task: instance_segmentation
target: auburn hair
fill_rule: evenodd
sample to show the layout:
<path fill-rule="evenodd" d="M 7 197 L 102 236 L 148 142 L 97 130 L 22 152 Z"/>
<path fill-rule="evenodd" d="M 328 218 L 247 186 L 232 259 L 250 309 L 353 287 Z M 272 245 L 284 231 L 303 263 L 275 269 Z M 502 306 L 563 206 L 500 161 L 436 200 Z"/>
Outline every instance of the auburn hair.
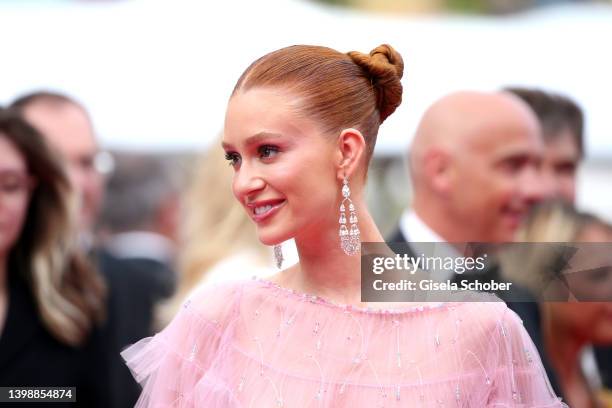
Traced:
<path fill-rule="evenodd" d="M 239 79 L 231 95 L 258 87 L 283 87 L 299 98 L 301 111 L 317 121 L 321 126 L 323 132 L 333 134 L 347 128 L 355 128 L 363 134 L 367 145 L 367 161 L 371 158 L 380 124 L 400 106 L 402 95 L 402 85 L 400 81 L 404 66 L 401 55 L 389 45 L 384 44 L 377 47 L 368 54 L 353 51 L 345 54 L 327 47 L 304 45 L 295 45 L 277 50 L 263 56 L 251 64 Z"/>

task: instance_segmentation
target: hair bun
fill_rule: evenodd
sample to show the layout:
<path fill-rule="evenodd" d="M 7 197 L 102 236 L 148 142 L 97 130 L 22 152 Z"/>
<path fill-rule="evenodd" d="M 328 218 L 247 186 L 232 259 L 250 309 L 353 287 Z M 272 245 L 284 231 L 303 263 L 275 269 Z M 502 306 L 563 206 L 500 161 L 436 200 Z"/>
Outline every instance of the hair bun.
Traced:
<path fill-rule="evenodd" d="M 376 89 L 377 95 L 377 106 L 380 116 L 380 121 L 383 122 L 388 116 L 392 114 L 401 103 L 402 97 L 402 85 L 400 81 L 403 75 L 404 64 L 401 55 L 393 48 L 387 44 L 383 44 L 372 50 L 369 54 L 365 54 L 355 51 L 347 53 L 350 58 L 367 73 Z"/>

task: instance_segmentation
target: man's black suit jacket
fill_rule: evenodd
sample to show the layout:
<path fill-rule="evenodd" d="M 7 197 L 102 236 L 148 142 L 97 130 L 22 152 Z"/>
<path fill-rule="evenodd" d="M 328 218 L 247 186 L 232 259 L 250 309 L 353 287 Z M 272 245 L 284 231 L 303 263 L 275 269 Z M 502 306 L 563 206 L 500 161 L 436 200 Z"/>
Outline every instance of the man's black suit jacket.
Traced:
<path fill-rule="evenodd" d="M 144 338 L 152 335 L 154 331 L 154 319 L 155 307 L 160 300 L 171 295 L 173 291 L 175 274 L 167 265 L 154 260 L 143 258 L 133 258 L 125 259 L 116 257 L 103 249 L 94 254 L 99 270 L 106 280 L 108 287 L 108 316 L 106 328 L 107 335 L 111 340 L 112 353 L 109 358 L 109 370 L 111 375 L 110 398 L 111 402 L 109 406 L 113 408 L 133 408 L 141 392 L 140 385 L 136 382 L 119 353 L 128 346 Z"/>

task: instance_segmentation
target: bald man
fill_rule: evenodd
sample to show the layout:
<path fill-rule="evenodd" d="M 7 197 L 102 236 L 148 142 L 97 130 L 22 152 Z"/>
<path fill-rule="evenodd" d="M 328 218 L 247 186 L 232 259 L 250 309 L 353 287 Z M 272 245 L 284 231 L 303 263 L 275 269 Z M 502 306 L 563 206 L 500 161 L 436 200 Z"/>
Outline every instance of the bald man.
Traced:
<path fill-rule="evenodd" d="M 416 240 L 436 235 L 435 241 L 460 242 L 512 242 L 515 231 L 530 208 L 547 194 L 539 170 L 544 147 L 537 118 L 525 104 L 512 95 L 503 93 L 459 92 L 447 96 L 434 103 L 425 113 L 419 125 L 411 147 L 409 160 L 414 192 L 413 211 L 403 217 L 400 228 L 405 237 Z"/>
<path fill-rule="evenodd" d="M 432 250 L 422 243 L 437 242 L 435 256 L 461 256 L 457 246 L 445 244 L 468 242 L 499 243 L 512 242 L 516 231 L 531 207 L 552 194 L 549 184 L 545 183 L 540 169 L 544 148 L 540 125 L 532 110 L 517 97 L 508 93 L 458 92 L 444 97 L 433 104 L 423 115 L 409 152 L 410 173 L 413 185 L 413 209 L 404 211 L 396 231 L 387 241 L 397 243 L 408 243 L 407 251 L 412 257 Z M 559 389 L 543 347 L 538 304 L 515 301 L 532 299 L 531 295 L 517 285 L 512 285 L 513 291 L 504 298 L 505 293 L 499 294 L 520 317 L 539 351 L 552 384 L 558 394 Z M 434 279 L 444 280 L 470 277 L 456 274 L 451 271 L 430 271 Z M 498 268 L 493 266 L 477 279 L 502 281 Z"/>

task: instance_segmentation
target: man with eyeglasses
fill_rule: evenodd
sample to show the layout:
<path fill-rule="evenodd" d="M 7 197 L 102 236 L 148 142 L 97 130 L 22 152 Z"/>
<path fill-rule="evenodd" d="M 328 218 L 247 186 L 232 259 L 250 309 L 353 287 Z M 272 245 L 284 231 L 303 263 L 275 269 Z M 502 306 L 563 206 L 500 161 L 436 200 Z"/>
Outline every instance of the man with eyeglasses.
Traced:
<path fill-rule="evenodd" d="M 89 115 L 82 106 L 64 95 L 47 92 L 37 92 L 20 98 L 13 103 L 12 107 L 19 109 L 27 120 L 37 128 L 48 140 L 51 145 L 59 151 L 65 161 L 67 173 L 80 202 L 80 229 L 82 238 L 91 246 L 91 235 L 101 204 L 103 196 L 104 180 L 103 172 L 108 170 L 108 155 L 100 151 Z"/>

